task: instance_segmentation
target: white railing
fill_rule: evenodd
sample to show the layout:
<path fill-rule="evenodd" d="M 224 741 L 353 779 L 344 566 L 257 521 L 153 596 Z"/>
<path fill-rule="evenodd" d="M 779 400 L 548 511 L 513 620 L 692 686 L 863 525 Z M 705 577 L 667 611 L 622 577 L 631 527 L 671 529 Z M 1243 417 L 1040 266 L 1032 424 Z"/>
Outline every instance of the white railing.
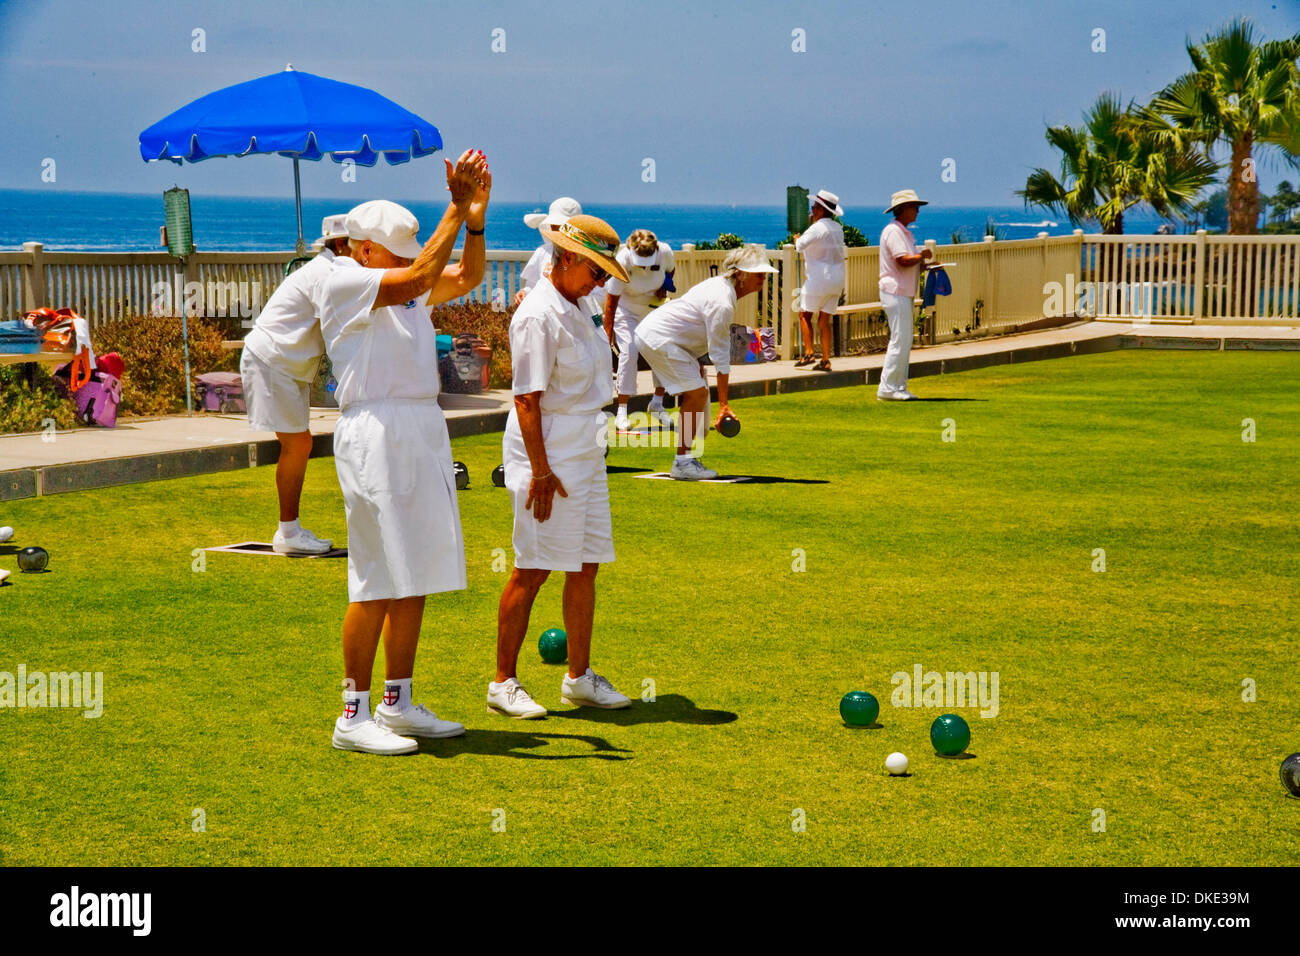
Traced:
<path fill-rule="evenodd" d="M 1080 298 L 1099 319 L 1204 323 L 1296 324 L 1300 319 L 1300 236 L 1208 236 L 1202 231 L 1193 236 L 1089 236 L 1083 237 Z"/>
<path fill-rule="evenodd" d="M 1124 321 L 1300 324 L 1300 236 L 1085 236 L 1078 230 L 1070 236 L 932 246 L 938 261 L 947 263 L 953 294 L 936 300 L 925 339 L 937 342 L 970 335 L 1004 332 L 1075 315 Z M 131 314 L 179 314 L 180 297 L 197 283 L 204 295 L 189 310 L 217 316 L 253 316 L 282 280 L 293 252 L 239 253 L 197 252 L 182 263 L 165 253 L 96 253 L 46 252 L 39 243 L 26 243 L 22 251 L 0 252 L 0 318 L 45 305 L 75 308 L 97 325 Z M 754 326 L 775 326 L 779 353 L 786 359 L 793 354 L 798 337 L 796 290 L 803 280 L 801 259 L 791 245 L 770 253 L 778 270 L 755 296 L 742 301 L 735 321 Z M 531 252 L 489 250 L 483 281 L 461 301 L 510 304 L 519 288 L 519 275 Z M 847 251 L 845 302 L 856 305 L 878 301 L 878 247 Z M 686 247 L 676 254 L 676 285 L 680 293 L 717 272 L 727 252 Z M 841 350 L 879 347 L 883 328 L 879 315 L 864 311 L 841 319 Z"/>

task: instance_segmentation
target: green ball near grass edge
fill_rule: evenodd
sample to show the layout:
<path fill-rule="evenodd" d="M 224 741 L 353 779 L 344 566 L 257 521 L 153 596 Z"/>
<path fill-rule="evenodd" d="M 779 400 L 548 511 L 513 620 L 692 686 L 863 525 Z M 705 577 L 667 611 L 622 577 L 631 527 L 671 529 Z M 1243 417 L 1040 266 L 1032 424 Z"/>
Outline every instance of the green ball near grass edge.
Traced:
<path fill-rule="evenodd" d="M 549 628 L 541 634 L 538 644 L 539 653 L 546 663 L 556 664 L 565 662 L 567 658 L 567 634 L 563 628 Z"/>
<path fill-rule="evenodd" d="M 863 691 L 850 691 L 843 696 L 840 703 L 840 714 L 846 724 L 857 727 L 865 727 L 874 724 L 879 714 L 879 703 L 873 694 Z"/>
<path fill-rule="evenodd" d="M 953 714 L 945 714 L 936 718 L 932 724 L 930 734 L 932 744 L 937 753 L 944 756 L 955 756 L 965 751 L 969 744 L 971 735 L 969 726 L 963 717 Z"/>

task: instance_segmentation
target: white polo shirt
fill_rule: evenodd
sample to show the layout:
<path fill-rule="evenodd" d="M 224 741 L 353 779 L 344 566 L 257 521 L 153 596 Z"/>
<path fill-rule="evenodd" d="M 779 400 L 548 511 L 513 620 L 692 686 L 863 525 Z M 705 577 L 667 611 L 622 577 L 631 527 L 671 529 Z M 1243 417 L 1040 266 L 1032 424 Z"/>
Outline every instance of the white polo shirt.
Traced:
<path fill-rule="evenodd" d="M 842 224 L 827 216 L 812 224 L 795 242 L 796 248 L 803 256 L 805 269 L 804 291 L 810 296 L 820 296 L 839 292 L 843 289 L 845 280 L 845 244 Z"/>
<path fill-rule="evenodd" d="M 335 396 L 342 411 L 355 402 L 391 399 L 436 400 L 439 393 L 436 338 L 426 297 L 400 305 L 372 310 L 385 269 L 365 268 L 349 257 L 338 257 L 321 287 L 320 328 L 337 382 Z"/>
<path fill-rule="evenodd" d="M 879 261 L 879 291 L 894 295 L 912 298 L 916 296 L 920 264 L 910 267 L 903 267 L 897 263 L 897 256 L 918 254 L 918 250 L 912 232 L 896 219 L 885 227 L 881 234 Z"/>
<path fill-rule="evenodd" d="M 576 306 L 559 293 L 548 278 L 543 278 L 514 313 L 509 330 L 513 375 L 513 395 L 543 392 L 540 407 L 543 415 L 596 416 L 612 399 L 609 344 L 603 330 L 594 323 L 588 309 Z"/>
<path fill-rule="evenodd" d="M 318 321 L 318 299 L 320 284 L 329 273 L 336 256 L 329 250 L 325 248 L 310 261 L 288 276 L 276 289 L 261 311 L 252 330 L 244 338 L 244 347 L 269 366 L 282 371 L 297 381 L 310 382 L 315 376 L 325 347 Z"/>
<path fill-rule="evenodd" d="M 707 352 L 718 373 L 730 374 L 730 326 L 734 319 L 737 299 L 732 279 L 720 275 L 697 284 L 679 298 L 668 302 L 651 312 L 636 328 L 637 340 L 656 351 L 672 344 L 682 347 L 693 356 L 700 356 Z"/>
<path fill-rule="evenodd" d="M 625 311 L 633 318 L 639 320 L 645 317 L 651 309 L 651 301 L 662 286 L 667 273 L 674 271 L 675 263 L 671 246 L 659 241 L 653 266 L 634 265 L 632 252 L 626 245 L 619 249 L 615 258 L 629 274 L 628 282 L 623 282 L 613 277 L 607 280 L 604 287 L 608 295 L 619 295 L 619 311 Z"/>

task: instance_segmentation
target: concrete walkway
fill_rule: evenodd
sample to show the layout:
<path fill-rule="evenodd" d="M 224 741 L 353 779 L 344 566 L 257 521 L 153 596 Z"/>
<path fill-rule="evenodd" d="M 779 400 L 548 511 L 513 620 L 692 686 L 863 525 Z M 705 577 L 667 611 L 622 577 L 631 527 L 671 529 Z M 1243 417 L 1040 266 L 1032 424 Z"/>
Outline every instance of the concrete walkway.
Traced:
<path fill-rule="evenodd" d="M 250 431 L 244 416 L 197 413 L 192 416 L 124 420 L 114 429 L 85 428 L 50 434 L 0 436 L 0 501 L 126 483 L 273 464 L 279 456 L 274 434 Z M 1126 348 L 1300 350 L 1300 326 L 1203 326 L 1128 324 L 1086 321 L 1055 329 L 913 349 L 909 374 L 913 379 L 993 365 L 1031 361 Z M 832 359 L 833 373 L 796 369 L 791 361 L 735 367 L 731 381 L 731 396 L 741 398 L 819 388 L 877 384 L 884 354 Z M 512 403 L 509 391 L 494 391 L 479 395 L 444 395 L 441 399 L 452 438 L 503 430 Z M 330 456 L 337 410 L 313 409 L 309 426 L 316 437 L 312 456 Z M 638 375 L 638 396 L 630 403 L 632 410 L 644 409 L 653 388 L 649 372 Z"/>

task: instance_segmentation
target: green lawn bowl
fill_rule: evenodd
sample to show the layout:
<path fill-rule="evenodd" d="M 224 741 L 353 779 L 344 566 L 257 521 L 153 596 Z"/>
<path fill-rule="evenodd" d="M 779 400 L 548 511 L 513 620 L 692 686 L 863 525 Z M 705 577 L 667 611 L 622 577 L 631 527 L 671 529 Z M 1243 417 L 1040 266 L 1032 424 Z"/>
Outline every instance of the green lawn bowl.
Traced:
<path fill-rule="evenodd" d="M 954 714 L 945 714 L 936 718 L 932 724 L 930 735 L 935 751 L 942 756 L 953 757 L 965 751 L 970 742 L 970 728 L 963 718 Z"/>
<path fill-rule="evenodd" d="M 876 722 L 880 709 L 878 700 L 871 693 L 863 691 L 852 691 L 844 695 L 840 703 L 840 714 L 846 724 L 856 727 L 867 727 L 872 725 Z"/>
<path fill-rule="evenodd" d="M 567 658 L 567 634 L 562 628 L 551 628 L 544 631 L 539 638 L 538 647 L 542 659 L 547 663 L 555 664 L 564 663 Z"/>

